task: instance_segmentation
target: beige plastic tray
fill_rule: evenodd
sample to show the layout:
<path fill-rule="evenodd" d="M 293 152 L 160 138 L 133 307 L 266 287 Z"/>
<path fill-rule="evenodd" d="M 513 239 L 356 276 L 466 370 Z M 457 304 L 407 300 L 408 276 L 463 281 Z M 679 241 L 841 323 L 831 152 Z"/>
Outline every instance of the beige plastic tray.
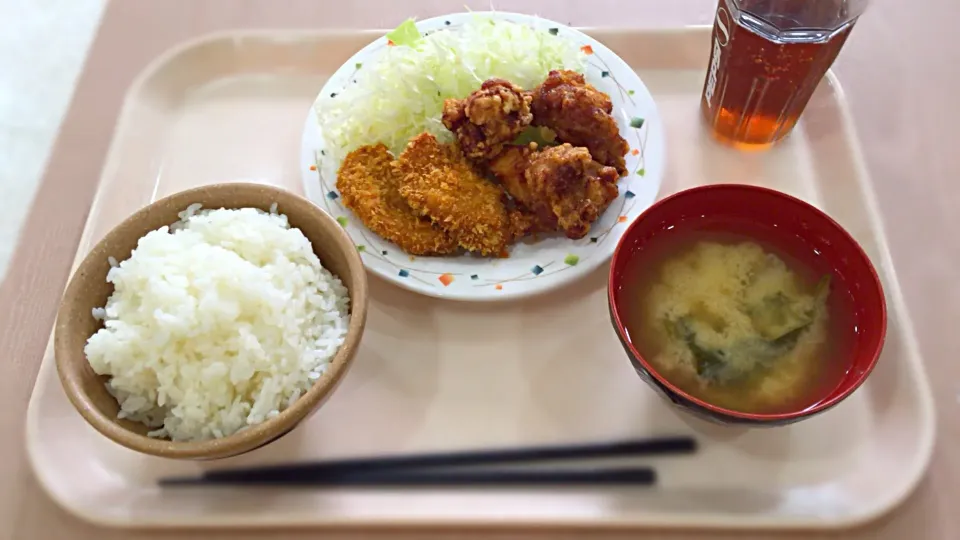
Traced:
<path fill-rule="evenodd" d="M 29 457 L 41 484 L 60 505 L 83 519 L 117 527 L 462 527 L 619 528 L 642 527 L 836 528 L 863 523 L 893 508 L 911 492 L 928 464 L 934 435 L 934 414 L 929 390 L 842 92 L 832 76 L 822 84 L 797 131 L 783 144 L 766 153 L 742 154 L 714 144 L 699 126 L 698 105 L 709 42 L 708 29 L 692 28 L 670 31 L 589 31 L 635 68 L 658 101 L 668 135 L 668 172 L 661 195 L 703 183 L 742 182 L 776 187 L 817 204 L 849 228 L 878 265 L 888 295 L 890 325 L 884 354 L 868 383 L 842 405 L 811 420 L 785 428 L 753 431 L 718 427 L 687 418 L 666 405 L 633 374 L 607 318 L 604 267 L 574 285 L 539 298 L 496 305 L 463 304 L 418 296 L 373 278 L 367 330 L 354 367 L 337 393 L 310 421 L 276 443 L 218 466 L 471 447 L 596 440 L 678 433 L 694 433 L 704 445 L 698 456 L 654 460 L 663 482 L 653 489 L 351 491 L 347 490 L 161 490 L 153 484 L 159 476 L 196 473 L 210 464 L 167 461 L 135 454 L 108 441 L 86 425 L 61 392 L 50 350 L 45 356 L 29 406 L 27 430 Z M 152 199 L 192 186 L 227 180 L 254 180 L 301 192 L 298 152 L 304 119 L 325 78 L 376 34 L 368 33 L 268 33 L 220 35 L 186 44 L 158 59 L 130 89 L 78 253 L 78 258 L 114 224 Z"/>

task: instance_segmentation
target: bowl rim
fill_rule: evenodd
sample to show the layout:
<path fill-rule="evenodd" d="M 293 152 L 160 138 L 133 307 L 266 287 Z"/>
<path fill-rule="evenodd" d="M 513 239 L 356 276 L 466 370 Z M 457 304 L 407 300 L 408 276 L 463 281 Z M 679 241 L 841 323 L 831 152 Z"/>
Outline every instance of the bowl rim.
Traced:
<path fill-rule="evenodd" d="M 681 190 L 655 202 L 631 223 L 618 242 L 611 260 L 607 285 L 608 300 L 616 331 L 622 343 L 638 363 L 666 390 L 716 415 L 760 423 L 777 423 L 793 421 L 812 416 L 831 408 L 847 398 L 862 385 L 877 364 L 885 343 L 888 318 L 884 288 L 877 270 L 859 242 L 833 218 L 815 206 L 801 199 L 775 189 L 747 184 L 722 183 L 697 186 Z M 870 359 L 865 369 L 840 393 L 805 409 L 783 413 L 764 414 L 743 412 L 714 405 L 685 392 L 661 375 L 637 350 L 627 336 L 616 297 L 615 276 L 618 258 L 624 256 L 624 247 L 634 228 L 654 211 L 666 205 L 673 204 L 679 199 L 695 194 L 728 190 L 737 190 L 757 193 L 778 198 L 808 211 L 834 229 L 853 247 L 853 251 L 866 265 L 871 277 L 870 282 L 878 289 L 880 300 L 880 330 L 876 346 L 869 353 Z"/>
<path fill-rule="evenodd" d="M 365 325 L 368 306 L 368 285 L 366 273 L 353 242 L 336 220 L 311 201 L 291 191 L 270 185 L 245 182 L 220 182 L 178 191 L 145 205 L 114 226 L 90 249 L 72 272 L 61 299 L 54 330 L 54 356 L 61 385 L 71 404 L 92 427 L 111 440 L 131 450 L 159 457 L 182 459 L 218 459 L 241 454 L 267 444 L 287 433 L 316 410 L 337 387 L 351 365 Z M 72 365 L 78 362 L 87 362 L 84 352 L 70 347 L 68 341 L 74 324 L 68 314 L 81 295 L 82 276 L 98 261 L 97 254 L 123 231 L 135 230 L 141 238 L 148 232 L 137 225 L 159 206 L 174 201 L 195 201 L 209 191 L 219 192 L 238 190 L 256 190 L 266 194 L 265 200 L 278 203 L 283 214 L 284 201 L 302 203 L 333 235 L 336 249 L 343 254 L 354 289 L 350 291 L 350 319 L 344 341 L 331 361 L 324 377 L 315 383 L 291 405 L 274 417 L 225 437 L 200 441 L 175 441 L 150 437 L 128 430 L 98 408 L 83 389 Z M 238 208 L 242 207 L 217 204 L 216 208 Z M 175 206 L 186 208 L 191 202 Z"/>

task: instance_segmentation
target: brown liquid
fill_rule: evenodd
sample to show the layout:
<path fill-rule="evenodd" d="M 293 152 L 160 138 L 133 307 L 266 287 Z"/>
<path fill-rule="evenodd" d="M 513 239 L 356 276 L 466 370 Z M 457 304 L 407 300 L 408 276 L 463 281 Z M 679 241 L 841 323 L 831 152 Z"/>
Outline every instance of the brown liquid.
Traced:
<path fill-rule="evenodd" d="M 723 141 L 737 146 L 762 147 L 780 140 L 792 130 L 824 74 L 834 61 L 853 27 L 853 22 L 827 40 L 814 43 L 777 43 L 755 33 L 734 21 L 721 1 L 712 35 L 711 57 L 701 105 L 702 112 L 715 137 Z"/>

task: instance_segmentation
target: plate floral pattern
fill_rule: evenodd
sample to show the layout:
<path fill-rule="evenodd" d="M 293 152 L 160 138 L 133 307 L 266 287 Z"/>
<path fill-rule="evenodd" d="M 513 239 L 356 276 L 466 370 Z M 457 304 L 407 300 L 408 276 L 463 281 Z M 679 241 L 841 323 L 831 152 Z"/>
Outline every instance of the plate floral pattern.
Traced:
<path fill-rule="evenodd" d="M 491 259 L 468 255 L 441 257 L 413 257 L 369 230 L 342 204 L 336 186 L 336 172 L 339 164 L 325 152 L 323 136 L 312 108 L 306 120 L 301 148 L 301 172 L 307 197 L 337 219 L 354 241 L 367 269 L 402 287 L 431 296 L 460 300 L 491 301 L 520 297 L 547 291 L 580 278 L 608 261 L 628 223 L 653 203 L 659 190 L 664 169 L 665 145 L 662 123 L 652 96 L 633 70 L 605 46 L 581 32 L 544 19 L 518 14 L 492 12 L 488 13 L 464 13 L 430 19 L 417 23 L 418 30 L 424 32 L 463 25 L 470 17 L 483 16 L 512 21 L 576 41 L 587 56 L 585 79 L 610 96 L 621 134 L 632 147 L 625 159 L 629 173 L 619 180 L 620 195 L 593 226 L 588 236 L 578 240 L 550 236 L 536 241 L 522 241 L 512 247 L 508 259 Z M 379 52 L 389 45 L 383 36 L 355 54 L 333 75 L 320 92 L 320 96 L 341 91 L 354 77 L 363 64 L 375 61 Z"/>

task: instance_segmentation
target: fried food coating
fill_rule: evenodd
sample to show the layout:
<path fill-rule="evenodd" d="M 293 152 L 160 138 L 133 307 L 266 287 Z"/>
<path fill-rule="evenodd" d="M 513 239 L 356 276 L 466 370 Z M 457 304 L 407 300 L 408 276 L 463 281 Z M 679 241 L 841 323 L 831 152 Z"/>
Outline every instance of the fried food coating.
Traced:
<path fill-rule="evenodd" d="M 347 155 L 338 172 L 337 179 L 337 188 L 346 207 L 352 210 L 369 229 L 378 235 L 396 244 L 404 251 L 413 255 L 440 255 L 453 253 L 459 248 L 456 240 L 429 220 L 421 217 L 409 206 L 398 190 L 401 178 L 394 159 L 383 144 L 360 147 Z"/>
<path fill-rule="evenodd" d="M 629 150 L 629 144 L 619 135 L 619 128 L 612 115 L 612 103 L 609 97 L 586 82 L 582 74 L 567 70 L 553 70 L 548 75 L 547 79 L 533 90 L 533 125 L 546 127 L 554 131 L 561 142 L 569 143 L 576 147 L 585 147 L 597 162 L 615 168 L 620 175 L 627 174 L 625 156 Z"/>
<path fill-rule="evenodd" d="M 555 222 L 546 224 L 535 214 L 531 212 L 524 207 L 516 207 L 508 209 L 508 213 L 510 224 L 510 231 L 512 238 L 511 242 L 515 242 L 526 236 L 547 232 L 554 232 L 556 229 Z"/>
<path fill-rule="evenodd" d="M 489 170 L 499 180 L 506 191 L 513 199 L 514 203 L 526 212 L 529 223 L 527 229 L 531 232 L 550 232 L 557 231 L 559 227 L 557 218 L 551 207 L 527 178 L 525 173 L 531 164 L 532 158 L 537 152 L 535 144 L 528 147 L 509 147 L 489 164 Z"/>
<path fill-rule="evenodd" d="M 482 176 L 464 156 L 456 145 L 442 145 L 432 134 L 422 133 L 410 141 L 397 160 L 397 166 L 402 176 L 400 193 L 415 211 L 429 218 L 457 241 L 462 248 L 488 256 L 506 256 L 506 248 L 517 238 L 507 209 L 505 193 L 501 187 Z"/>
<path fill-rule="evenodd" d="M 481 88 L 462 100 L 448 99 L 444 102 L 442 120 L 444 125 L 455 134 L 463 152 L 469 159 L 482 160 L 491 159 L 500 153 L 505 145 L 513 141 L 533 120 L 531 109 L 532 96 L 517 86 L 503 79 L 492 78 L 482 83 Z"/>
<path fill-rule="evenodd" d="M 568 143 L 538 151 L 535 144 L 528 147 L 510 147 L 490 164 L 490 169 L 515 201 L 537 217 L 539 228 L 563 231 L 568 238 L 577 239 L 587 235 L 591 226 L 619 194 L 617 183 L 619 177 L 615 168 L 602 165 L 593 160 L 589 151 L 583 147 L 575 147 Z"/>

